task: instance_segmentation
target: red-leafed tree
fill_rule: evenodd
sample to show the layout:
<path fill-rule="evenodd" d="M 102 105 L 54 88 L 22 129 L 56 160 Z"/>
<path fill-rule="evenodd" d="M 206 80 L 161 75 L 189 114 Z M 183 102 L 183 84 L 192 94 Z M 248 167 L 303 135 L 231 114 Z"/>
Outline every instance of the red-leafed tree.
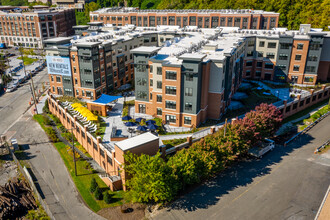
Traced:
<path fill-rule="evenodd" d="M 282 116 L 281 112 L 273 105 L 264 103 L 256 107 L 254 111 L 251 111 L 245 115 L 244 120 L 246 120 L 252 123 L 256 126 L 255 132 L 259 133 L 261 138 L 265 138 L 273 135 L 277 131 L 281 124 L 282 120 Z"/>

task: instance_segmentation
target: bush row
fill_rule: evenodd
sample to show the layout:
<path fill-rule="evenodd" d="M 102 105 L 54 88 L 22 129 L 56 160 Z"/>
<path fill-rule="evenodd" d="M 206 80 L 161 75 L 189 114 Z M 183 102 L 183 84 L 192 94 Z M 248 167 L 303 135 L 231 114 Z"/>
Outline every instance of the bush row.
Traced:
<path fill-rule="evenodd" d="M 237 120 L 232 124 L 227 125 L 226 134 L 223 128 L 212 135 L 208 135 L 200 141 L 193 144 L 190 148 L 181 150 L 173 156 L 169 157 L 167 161 L 163 160 L 160 154 L 153 156 L 143 155 L 139 156 L 129 153 L 125 155 L 125 162 L 124 169 L 131 178 L 126 181 L 126 186 L 130 189 L 127 195 L 130 200 L 134 202 L 162 202 L 171 201 L 178 193 L 189 185 L 198 183 L 202 180 L 210 177 L 222 170 L 240 155 L 246 153 L 249 148 L 264 138 L 273 135 L 280 125 L 282 120 L 281 114 L 274 105 L 262 104 L 254 110 L 248 113 L 243 119 Z"/>

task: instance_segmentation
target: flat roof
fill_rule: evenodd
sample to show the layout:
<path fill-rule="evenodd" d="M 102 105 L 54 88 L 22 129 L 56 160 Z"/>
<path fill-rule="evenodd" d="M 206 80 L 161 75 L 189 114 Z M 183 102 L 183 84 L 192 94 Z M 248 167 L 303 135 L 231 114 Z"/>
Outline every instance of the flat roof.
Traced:
<path fill-rule="evenodd" d="M 55 37 L 57 38 L 53 38 L 45 40 L 43 41 L 46 43 L 55 43 L 67 40 L 71 40 L 73 38 L 69 37 Z"/>
<path fill-rule="evenodd" d="M 159 47 L 151 46 L 147 47 L 149 46 L 142 46 L 131 50 L 130 52 L 133 53 L 152 53 L 157 51 L 161 48 Z"/>
<path fill-rule="evenodd" d="M 126 151 L 147 143 L 157 140 L 158 142 L 159 138 L 150 132 L 149 132 L 142 134 L 122 141 L 120 141 L 115 143 L 115 145 L 121 149 L 121 150 Z"/>
<path fill-rule="evenodd" d="M 187 60 L 202 60 L 206 55 L 207 54 L 195 53 L 186 53 L 182 55 L 178 58 L 180 59 Z"/>

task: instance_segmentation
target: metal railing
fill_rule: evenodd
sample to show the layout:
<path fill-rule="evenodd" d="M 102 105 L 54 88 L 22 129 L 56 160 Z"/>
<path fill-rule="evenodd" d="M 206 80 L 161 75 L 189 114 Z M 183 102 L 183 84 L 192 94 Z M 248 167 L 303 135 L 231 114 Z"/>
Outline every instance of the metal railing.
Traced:
<path fill-rule="evenodd" d="M 302 134 L 306 133 L 308 131 L 312 128 L 318 123 L 322 120 L 329 115 L 330 115 L 330 111 L 328 111 L 328 112 L 324 114 L 311 124 L 309 125 L 304 129 L 300 132 L 295 135 L 287 141 L 284 143 L 284 147 L 285 146 Z"/>
<path fill-rule="evenodd" d="M 315 149 L 314 154 L 318 153 L 319 152 L 327 146 L 330 145 L 330 139 L 327 141 L 319 147 Z"/>

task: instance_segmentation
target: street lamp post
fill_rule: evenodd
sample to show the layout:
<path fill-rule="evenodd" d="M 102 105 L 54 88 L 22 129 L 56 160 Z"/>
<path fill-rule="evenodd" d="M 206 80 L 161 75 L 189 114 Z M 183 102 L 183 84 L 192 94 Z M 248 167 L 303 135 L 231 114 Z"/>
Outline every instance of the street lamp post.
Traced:
<path fill-rule="evenodd" d="M 77 176 L 76 161 L 75 152 L 74 141 L 74 137 L 73 130 L 76 128 L 74 127 L 70 128 L 72 129 L 68 129 L 71 130 L 72 136 L 72 148 L 73 152 L 74 164 L 75 176 Z"/>

